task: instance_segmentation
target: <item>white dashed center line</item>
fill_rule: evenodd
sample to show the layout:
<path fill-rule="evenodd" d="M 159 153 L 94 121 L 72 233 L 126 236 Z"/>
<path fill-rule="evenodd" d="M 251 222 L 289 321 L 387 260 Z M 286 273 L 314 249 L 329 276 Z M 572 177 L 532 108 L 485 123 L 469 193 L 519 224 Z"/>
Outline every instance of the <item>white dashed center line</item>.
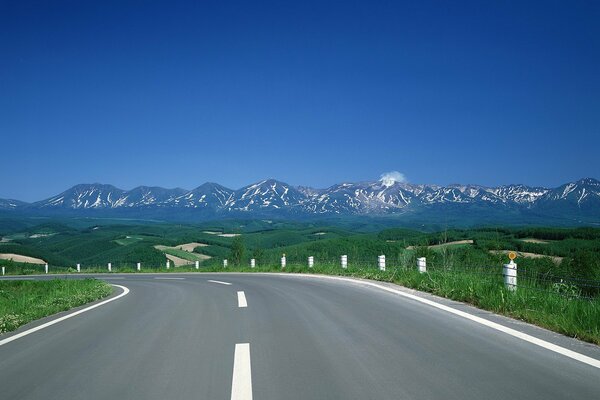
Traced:
<path fill-rule="evenodd" d="M 238 298 L 238 307 L 243 308 L 247 307 L 247 302 L 245 294 L 243 291 L 239 291 L 237 292 Z"/>
<path fill-rule="evenodd" d="M 252 385 L 251 372 L 250 349 L 249 343 L 239 343 L 235 345 L 235 349 L 232 384 L 231 400 L 252 400 Z"/>
<path fill-rule="evenodd" d="M 233 285 L 230 283 L 221 281 L 213 280 L 208 280 L 208 282 L 220 284 L 225 285 Z"/>

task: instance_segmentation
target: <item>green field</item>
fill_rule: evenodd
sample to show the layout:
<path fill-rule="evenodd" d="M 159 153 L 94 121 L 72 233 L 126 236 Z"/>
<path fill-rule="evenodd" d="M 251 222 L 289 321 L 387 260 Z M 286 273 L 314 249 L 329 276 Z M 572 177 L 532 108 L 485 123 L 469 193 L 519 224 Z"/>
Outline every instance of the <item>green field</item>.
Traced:
<path fill-rule="evenodd" d="M 331 226 L 321 223 L 300 223 L 284 221 L 248 221 L 232 220 L 194 225 L 93 220 L 28 221 L 0 220 L 0 235 L 10 240 L 0 243 L 0 253 L 12 253 L 40 258 L 49 262 L 51 273 L 75 272 L 75 264 L 80 263 L 84 272 L 107 272 L 106 263 L 112 263 L 113 272 L 136 272 L 135 263 L 142 262 L 142 272 L 165 271 L 166 253 L 192 262 L 205 256 L 212 257 L 201 262 L 201 271 L 223 271 L 223 259 L 229 259 L 228 271 L 279 271 L 280 258 L 285 253 L 289 272 L 308 272 L 349 275 L 392 282 L 474 304 L 480 307 L 535 323 L 563 333 L 600 343 L 600 228 L 514 228 L 492 227 L 444 230 L 435 232 L 400 228 L 385 228 L 366 223 L 357 225 L 345 224 Z M 507 293 L 502 284 L 502 265 L 509 261 L 503 251 L 518 251 L 519 287 L 518 293 Z M 43 272 L 43 266 L 0 260 L 7 274 L 30 274 Z M 426 257 L 428 273 L 422 275 L 415 272 L 417 257 Z M 386 255 L 387 272 L 377 271 L 377 255 Z M 205 244 L 189 252 L 174 247 L 193 242 Z M 348 256 L 348 270 L 341 270 L 339 257 L 343 254 Z M 315 257 L 315 268 L 309 271 L 306 265 L 308 256 Z M 168 271 L 196 271 L 192 266 L 181 266 Z M 256 259 L 257 269 L 249 269 L 250 258 Z M 235 237 L 220 236 L 214 232 L 240 235 Z"/>
<path fill-rule="evenodd" d="M 454 266 L 467 267 L 489 265 L 501 266 L 506 260 L 506 256 L 495 252 L 511 250 L 540 255 L 540 258 L 519 257 L 519 266 L 540 274 L 575 277 L 582 279 L 600 280 L 600 229 L 588 228 L 503 228 L 499 227 L 431 232 L 400 228 L 378 230 L 378 226 L 361 225 L 358 229 L 354 227 L 280 221 L 226 221 L 192 225 L 158 223 L 122 222 L 81 219 L 53 221 L 26 220 L 19 223 L 0 219 L 0 237 L 11 240 L 0 243 L 0 253 L 12 253 L 44 259 L 53 268 L 74 268 L 78 262 L 84 268 L 105 268 L 109 262 L 116 268 L 134 268 L 139 261 L 147 268 L 162 268 L 166 263 L 166 253 L 192 262 L 204 258 L 173 247 L 186 243 L 196 242 L 208 245 L 194 249 L 196 253 L 211 257 L 202 264 L 220 266 L 225 257 L 231 262 L 248 266 L 250 258 L 256 259 L 258 264 L 276 264 L 284 252 L 291 263 L 305 264 L 308 255 L 324 262 L 336 262 L 342 254 L 348 255 L 349 261 L 367 265 L 375 263 L 378 255 L 385 254 L 389 265 L 402 266 L 409 259 L 426 256 L 429 265 L 450 268 Z M 41 267 L 0 260 L 7 269 L 27 269 L 40 272 Z M 238 237 L 224 237 L 204 232 L 238 233 Z M 472 239 L 472 244 L 451 244 Z M 238 246 L 235 256 L 232 250 L 233 245 Z M 166 246 L 161 251 L 154 246 Z"/>

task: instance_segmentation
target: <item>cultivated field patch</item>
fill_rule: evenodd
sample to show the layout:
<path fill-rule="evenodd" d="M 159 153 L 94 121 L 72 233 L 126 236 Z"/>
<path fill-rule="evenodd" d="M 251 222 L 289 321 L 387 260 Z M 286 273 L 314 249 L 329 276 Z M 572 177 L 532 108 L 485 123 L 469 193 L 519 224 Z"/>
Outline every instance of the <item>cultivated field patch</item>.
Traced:
<path fill-rule="evenodd" d="M 541 244 L 547 244 L 551 242 L 547 240 L 536 239 L 534 238 L 525 238 L 523 239 L 519 239 L 520 241 L 528 243 Z"/>
<path fill-rule="evenodd" d="M 526 252 L 516 252 L 517 256 L 518 257 L 529 258 L 534 259 L 547 257 L 551 259 L 554 263 L 559 264 L 563 261 L 563 257 L 554 256 L 550 256 L 542 254 Z M 512 251 L 510 250 L 490 250 L 490 253 L 495 254 L 502 254 L 507 255 Z"/>
<path fill-rule="evenodd" d="M 474 242 L 475 241 L 468 239 L 470 240 L 462 240 L 449 242 L 440 244 L 427 246 L 430 249 L 437 249 L 449 246 L 460 245 L 473 244 Z M 418 246 L 409 246 L 405 249 L 409 250 L 413 250 Z M 389 241 L 387 242 L 391 242 L 393 241 Z"/>
<path fill-rule="evenodd" d="M 8 253 L 9 254 L 0 254 L 0 259 L 5 260 L 10 260 L 16 262 L 26 263 L 37 264 L 43 264 L 47 263 L 43 260 L 37 258 L 26 256 L 16 254 L 12 254 Z"/>

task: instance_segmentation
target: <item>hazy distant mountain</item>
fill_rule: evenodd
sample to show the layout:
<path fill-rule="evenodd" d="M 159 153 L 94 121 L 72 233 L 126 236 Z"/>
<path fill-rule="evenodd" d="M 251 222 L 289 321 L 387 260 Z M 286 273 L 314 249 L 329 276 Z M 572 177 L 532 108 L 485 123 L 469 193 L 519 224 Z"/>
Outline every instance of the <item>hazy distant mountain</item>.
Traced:
<path fill-rule="evenodd" d="M 27 203 L 16 200 L 10 199 L 0 199 L 0 210 L 12 210 L 19 209 L 27 205 Z"/>
<path fill-rule="evenodd" d="M 521 185 L 509 185 L 497 187 L 487 187 L 476 185 L 453 185 L 443 186 L 401 183 L 387 180 L 355 183 L 341 183 L 325 189 L 292 186 L 273 179 L 266 180 L 235 190 L 213 183 L 206 183 L 192 190 L 140 186 L 128 191 L 104 184 L 80 184 L 46 200 L 29 204 L 13 200 L 0 200 L 0 211 L 40 215 L 74 214 L 78 215 L 156 217 L 178 220 L 196 220 L 231 216 L 248 218 L 269 216 L 278 217 L 311 218 L 327 216 L 368 216 L 408 218 L 416 222 L 420 218 L 430 221 L 440 217 L 450 221 L 468 219 L 474 223 L 493 222 L 502 223 L 503 219 L 510 219 L 512 223 L 562 223 L 600 223 L 600 183 L 597 179 L 587 178 L 555 188 L 532 187 Z"/>

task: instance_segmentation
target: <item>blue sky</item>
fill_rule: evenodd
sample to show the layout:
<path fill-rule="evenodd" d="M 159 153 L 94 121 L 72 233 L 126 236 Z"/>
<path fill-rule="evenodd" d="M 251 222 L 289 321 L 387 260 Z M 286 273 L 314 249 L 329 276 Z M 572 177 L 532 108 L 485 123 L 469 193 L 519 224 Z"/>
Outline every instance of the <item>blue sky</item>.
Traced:
<path fill-rule="evenodd" d="M 297 185 L 324 187 L 343 181 L 376 180 L 384 171 L 401 171 L 411 183 L 452 183 L 557 185 L 583 177 L 600 177 L 600 3 L 579 1 L 359 2 L 97 1 L 25 1 L 0 3 L 0 198 L 42 200 L 77 183 L 106 182 L 128 190 L 139 185 L 193 188 L 209 180 L 235 188 L 270 176 Z"/>

